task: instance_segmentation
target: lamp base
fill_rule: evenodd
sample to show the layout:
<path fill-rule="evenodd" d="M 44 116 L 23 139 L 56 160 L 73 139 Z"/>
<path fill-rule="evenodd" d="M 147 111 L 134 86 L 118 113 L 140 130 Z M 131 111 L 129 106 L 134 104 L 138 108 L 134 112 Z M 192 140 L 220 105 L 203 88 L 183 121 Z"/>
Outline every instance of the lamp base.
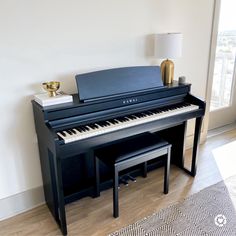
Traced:
<path fill-rule="evenodd" d="M 174 63 L 170 60 L 166 59 L 168 60 L 164 60 L 161 64 L 161 69 L 162 79 L 164 83 L 165 84 L 171 84 L 173 82 L 174 76 Z"/>

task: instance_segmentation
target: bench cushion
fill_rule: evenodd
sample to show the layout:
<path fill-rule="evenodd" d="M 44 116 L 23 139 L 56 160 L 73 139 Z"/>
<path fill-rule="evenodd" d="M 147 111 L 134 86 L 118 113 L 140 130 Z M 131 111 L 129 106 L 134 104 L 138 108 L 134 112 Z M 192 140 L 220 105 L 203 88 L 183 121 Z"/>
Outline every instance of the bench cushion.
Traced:
<path fill-rule="evenodd" d="M 104 148 L 98 149 L 95 151 L 95 155 L 104 162 L 108 164 L 112 164 L 120 162 L 138 155 L 147 152 L 160 148 L 164 146 L 169 145 L 169 143 L 158 136 L 159 135 L 149 133 L 145 133 L 137 136 L 133 138 L 129 139 L 122 140 L 121 142 L 114 144 Z"/>

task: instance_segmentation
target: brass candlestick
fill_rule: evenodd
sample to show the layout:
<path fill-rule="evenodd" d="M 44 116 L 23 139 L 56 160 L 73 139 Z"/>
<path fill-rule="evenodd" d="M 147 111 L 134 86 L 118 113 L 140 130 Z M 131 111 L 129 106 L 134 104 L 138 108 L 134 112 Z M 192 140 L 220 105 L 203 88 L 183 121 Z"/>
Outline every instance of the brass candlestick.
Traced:
<path fill-rule="evenodd" d="M 57 95 L 56 91 L 60 88 L 60 82 L 54 81 L 50 81 L 52 82 L 46 82 L 42 83 L 43 87 L 48 93 L 49 97 L 53 97 Z"/>

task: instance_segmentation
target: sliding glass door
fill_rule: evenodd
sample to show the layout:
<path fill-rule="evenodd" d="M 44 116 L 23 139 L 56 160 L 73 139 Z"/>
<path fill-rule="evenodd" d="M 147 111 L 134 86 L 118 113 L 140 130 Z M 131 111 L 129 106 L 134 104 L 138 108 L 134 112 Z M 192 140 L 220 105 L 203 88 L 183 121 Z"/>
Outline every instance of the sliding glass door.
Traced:
<path fill-rule="evenodd" d="M 233 123 L 236 119 L 236 85 L 235 87 L 236 63 L 235 59 L 236 57 L 236 15 L 235 11 L 236 7 L 236 0 L 216 0 L 216 6 L 215 19 L 213 19 L 219 23 L 215 25 L 215 30 L 212 35 L 216 37 L 215 50 L 211 53 L 214 53 L 214 57 L 210 57 L 212 58 L 211 64 L 213 68 L 213 79 L 211 96 L 210 107 L 210 112 L 209 129 L 216 128 L 228 124 Z"/>

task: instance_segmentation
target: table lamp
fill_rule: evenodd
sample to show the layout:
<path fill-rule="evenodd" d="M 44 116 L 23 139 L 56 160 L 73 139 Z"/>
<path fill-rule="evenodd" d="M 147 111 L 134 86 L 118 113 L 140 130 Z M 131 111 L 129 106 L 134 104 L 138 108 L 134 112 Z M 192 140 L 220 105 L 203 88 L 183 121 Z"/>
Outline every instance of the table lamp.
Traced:
<path fill-rule="evenodd" d="M 162 79 L 164 83 L 165 84 L 170 84 L 173 82 L 174 76 L 174 63 L 168 58 L 176 58 L 181 57 L 182 53 L 182 34 L 180 33 L 168 33 L 164 34 L 156 34 L 155 37 L 155 58 L 166 59 L 161 63 L 161 67 Z"/>

